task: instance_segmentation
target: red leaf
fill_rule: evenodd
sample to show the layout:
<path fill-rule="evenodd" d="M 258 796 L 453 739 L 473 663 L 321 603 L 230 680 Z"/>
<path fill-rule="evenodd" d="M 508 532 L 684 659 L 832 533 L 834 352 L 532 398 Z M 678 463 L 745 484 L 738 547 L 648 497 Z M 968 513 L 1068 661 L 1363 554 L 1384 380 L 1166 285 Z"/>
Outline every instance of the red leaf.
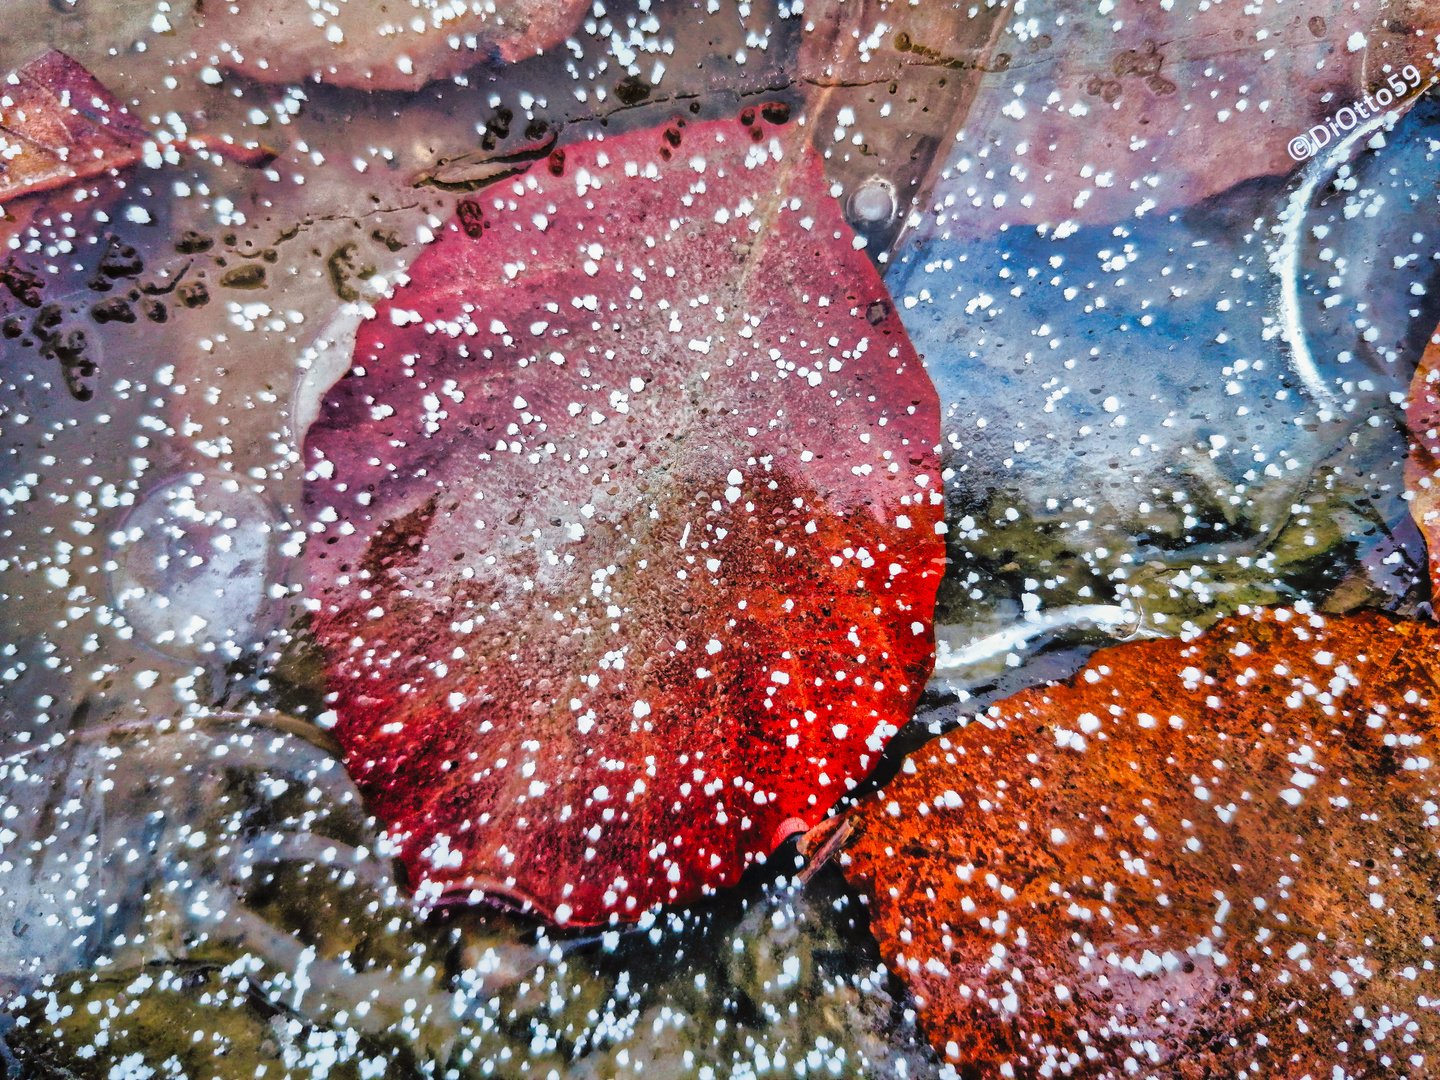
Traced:
<path fill-rule="evenodd" d="M 555 920 L 592 923 L 728 885 L 790 832 L 815 824 L 908 717 L 932 666 L 931 612 L 943 565 L 937 399 L 876 273 L 853 243 L 801 128 L 774 123 L 789 112 L 759 107 L 732 121 L 684 124 L 564 148 L 520 178 L 467 201 L 412 271 L 414 281 L 360 331 L 352 374 L 330 390 L 306 444 L 315 618 L 351 768 L 381 816 L 403 835 L 403 858 L 426 893 L 475 889 L 528 903 Z"/>
<path fill-rule="evenodd" d="M 1424 537 L 1429 555 L 1429 567 L 1433 593 L 1440 594 L 1440 330 L 1431 337 L 1410 385 L 1406 416 L 1412 440 L 1405 471 L 1411 514 Z"/>
<path fill-rule="evenodd" d="M 137 120 L 86 69 L 61 52 L 51 51 L 11 73 L 4 82 L 0 110 L 0 171 L 0 201 L 33 192 L 43 191 L 130 165 L 139 159 L 146 133 Z"/>
<path fill-rule="evenodd" d="M 1440 976 L 1434 971 L 1437 799 L 1437 629 L 1369 614 L 1328 620 L 1281 611 L 1226 621 L 1197 638 L 1125 645 L 1097 652 L 1080 676 L 1001 701 L 966 729 L 932 741 L 912 755 L 899 778 L 847 819 L 853 832 L 840 859 L 851 881 L 869 895 L 871 922 L 886 960 L 915 993 L 922 1025 L 937 1051 L 981 1077 L 1124 1076 L 1133 1072 L 1175 1080 L 1256 1072 L 1278 1076 L 1379 1075 L 1440 1043 L 1440 1019 L 1427 1002 L 1440 999 Z M 1401 1017 L 1410 1042 L 1384 1034 Z"/>

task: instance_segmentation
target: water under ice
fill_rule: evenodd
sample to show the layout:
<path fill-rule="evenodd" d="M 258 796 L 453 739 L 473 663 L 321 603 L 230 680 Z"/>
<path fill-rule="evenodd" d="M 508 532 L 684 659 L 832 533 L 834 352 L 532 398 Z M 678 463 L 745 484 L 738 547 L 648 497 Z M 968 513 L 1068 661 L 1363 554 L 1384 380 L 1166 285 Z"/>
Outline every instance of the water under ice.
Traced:
<path fill-rule="evenodd" d="M 1171 633 L 1201 625 L 1241 604 L 1324 598 L 1351 564 L 1334 558 L 1338 550 L 1370 567 L 1368 588 L 1400 600 L 1413 588 L 1425 558 L 1403 497 L 1406 442 L 1400 416 L 1412 368 L 1400 358 L 1423 351 L 1437 320 L 1433 262 L 1414 251 L 1440 228 L 1440 206 L 1409 178 L 1434 165 L 1437 113 L 1427 100 L 1346 163 L 1318 169 L 1312 197 L 1293 213 L 1287 180 L 1256 180 L 1190 208 L 1062 229 L 1009 229 L 969 239 L 970 228 L 936 219 L 902 248 L 888 279 L 943 399 L 944 462 L 953 472 L 950 520 L 960 519 L 966 576 L 954 576 L 941 634 L 954 649 L 968 648 L 1016 613 L 1033 621 L 1108 598 L 1132 613 L 1142 632 Z M 1286 339 L 1283 293 L 1292 283 L 1304 299 L 1294 319 L 1313 362 L 1307 371 L 1272 343 Z M 983 161 L 961 146 L 937 192 L 936 205 L 965 187 Z M 1037 527 L 1066 534 L 1058 546 L 1016 542 Z M 996 572 L 1002 562 L 1035 584 L 1019 589 Z M 1297 239 L 1293 263 L 1283 257 L 1292 233 Z M 1344 252 L 1397 252 L 1387 259 Z"/>

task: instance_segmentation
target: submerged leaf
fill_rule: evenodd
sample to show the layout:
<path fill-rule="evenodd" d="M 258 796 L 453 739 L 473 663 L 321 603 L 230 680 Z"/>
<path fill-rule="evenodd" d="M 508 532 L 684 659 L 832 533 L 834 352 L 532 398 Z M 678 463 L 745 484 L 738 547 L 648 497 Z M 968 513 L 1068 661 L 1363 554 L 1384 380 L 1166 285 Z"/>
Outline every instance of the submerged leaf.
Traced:
<path fill-rule="evenodd" d="M 581 0 L 473 0 L 468 6 L 463 0 L 430 10 L 428 18 L 393 12 L 384 0 L 355 0 L 323 11 L 301 0 L 259 0 L 244 6 L 217 4 L 205 9 L 198 49 L 220 53 L 226 65 L 255 78 L 273 82 L 314 81 L 376 90 L 417 89 L 433 79 L 450 77 L 480 63 L 500 61 L 511 63 L 531 57 L 560 43 L 575 29 L 587 5 Z"/>
<path fill-rule="evenodd" d="M 937 399 L 878 278 L 845 226 L 802 130 L 769 122 L 760 108 L 733 120 L 667 127 L 563 149 L 510 185 L 466 202 L 413 270 L 414 281 L 359 331 L 351 372 L 328 393 L 305 446 L 314 617 L 351 769 L 379 812 L 400 836 L 402 856 L 423 892 L 505 896 L 565 923 L 611 920 L 728 884 L 790 832 L 815 824 L 908 717 L 932 666 L 931 611 L 943 564 Z"/>
<path fill-rule="evenodd" d="M 1434 65 L 1427 57 L 1439 26 L 1434 5 L 1420 0 L 1310 0 L 1304 14 L 1279 6 L 1243 12 L 1238 6 L 1143 4 L 1121 14 L 1113 4 L 1070 0 L 1041 0 L 1013 18 L 998 47 L 1014 57 L 1005 71 L 987 77 L 970 113 L 950 181 L 935 193 L 958 237 L 986 236 L 1000 225 L 1121 222 L 1198 203 L 1245 180 L 1289 174 L 1314 151 L 1293 141 L 1319 125 L 1315 140 L 1323 151 L 1390 110 L 1403 110 L 1421 95 Z"/>
<path fill-rule="evenodd" d="M 913 754 L 898 779 L 848 819 L 854 831 L 841 860 L 848 876 L 871 896 L 872 925 L 889 966 L 909 982 L 934 1047 L 983 1076 L 1112 1076 L 1203 1077 L 1260 1069 L 1265 1075 L 1369 1075 L 1383 1067 L 1426 1076 L 1440 1029 L 1433 1006 L 1440 993 L 1434 965 L 1435 829 L 1440 828 L 1434 743 L 1440 631 L 1371 614 L 1327 621 L 1282 610 L 1224 622 L 1198 638 L 1125 645 L 1096 653 L 1083 673 L 1066 683 L 1028 690 L 996 705 L 965 730 L 932 741 Z"/>
<path fill-rule="evenodd" d="M 1393 418 L 1421 344 L 1436 326 L 1437 272 L 1400 258 L 1334 264 L 1335 253 L 1397 250 L 1440 225 L 1440 202 L 1407 196 L 1403 178 L 1421 168 L 1440 129 L 1440 107 L 1429 97 L 1334 173 L 1310 172 L 1315 197 L 1298 199 L 1279 180 L 1245 182 L 1185 211 L 1048 230 L 1013 228 L 966 240 L 944 208 L 908 233 L 886 278 L 942 400 L 943 463 L 954 471 L 948 489 L 953 561 L 967 572 L 950 578 L 940 596 L 940 665 L 962 689 L 987 682 L 975 651 L 1004 667 L 1019 643 L 1002 639 L 1030 603 L 1040 606 L 1019 628 L 1043 641 L 1074 636 L 1081 616 L 1130 632 L 1194 630 L 1240 608 L 1305 600 L 1326 605 L 1347 574 L 1378 605 L 1408 592 L 1405 569 L 1394 556 L 1409 508 L 1400 500 L 1404 439 Z M 951 161 L 953 185 L 974 174 L 978 158 L 960 142 Z M 1276 294 L 1295 297 L 1294 332 L 1278 333 Z M 1358 213 L 1358 191 L 1372 191 L 1393 213 Z M 1294 239 L 1293 259 L 1281 258 L 1277 220 Z"/>
<path fill-rule="evenodd" d="M 136 118 L 82 66 L 62 52 L 52 50 L 6 76 L 0 110 L 0 201 L 33 192 L 44 191 L 130 165 L 139 159 L 146 134 Z"/>

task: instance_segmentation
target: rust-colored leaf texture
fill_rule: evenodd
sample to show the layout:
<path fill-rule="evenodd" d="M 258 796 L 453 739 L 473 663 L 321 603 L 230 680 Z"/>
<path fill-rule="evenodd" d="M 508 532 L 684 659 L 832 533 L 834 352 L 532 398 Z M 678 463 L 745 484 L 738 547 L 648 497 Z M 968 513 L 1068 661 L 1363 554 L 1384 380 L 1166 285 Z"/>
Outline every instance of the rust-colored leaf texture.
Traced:
<path fill-rule="evenodd" d="M 869 897 L 872 924 L 887 962 L 913 989 L 928 1038 L 963 1075 L 978 1077 L 1426 1077 L 1435 1075 L 1440 1033 L 1436 902 L 1440 892 L 1436 666 L 1440 632 L 1373 613 L 1334 619 L 1278 609 L 1225 621 L 1198 638 L 1129 644 L 1097 652 L 1082 672 L 1064 684 L 1029 689 L 994 706 L 968 727 L 931 741 L 909 758 L 895 781 L 851 816 L 844 871 Z"/>
<path fill-rule="evenodd" d="M 242 4 L 205 5 L 196 42 L 201 51 L 213 53 L 220 62 L 251 77 L 272 82 L 312 80 L 367 89 L 414 90 L 434 79 L 450 77 L 481 63 L 510 63 L 534 56 L 557 45 L 574 32 L 589 4 L 581 0 L 462 0 L 431 6 L 424 13 L 383 0 L 351 0 L 337 7 L 313 4 L 305 0 L 249 0 Z"/>
<path fill-rule="evenodd" d="M 785 105 L 764 104 L 723 121 L 668 126 L 564 147 L 518 179 L 463 202 L 402 287 L 359 332 L 352 371 L 329 391 L 305 443 L 313 616 L 351 772 L 401 841 L 403 860 L 421 894 L 505 898 L 564 924 L 616 921 L 729 884 L 790 833 L 817 823 L 908 717 L 933 664 L 931 611 L 944 560 L 937 398 L 880 280 L 844 222 L 815 156 Z"/>
<path fill-rule="evenodd" d="M 1429 554 L 1429 565 L 1432 590 L 1440 593 L 1440 328 L 1432 335 L 1411 383 L 1406 410 L 1407 424 L 1410 430 L 1410 452 L 1406 462 L 1406 484 L 1412 517 L 1424 536 Z"/>
<path fill-rule="evenodd" d="M 146 133 L 136 117 L 127 112 L 120 102 L 82 66 L 60 51 L 51 51 L 10 73 L 0 85 L 0 202 L 33 192 L 48 190 L 124 167 L 139 160 Z"/>

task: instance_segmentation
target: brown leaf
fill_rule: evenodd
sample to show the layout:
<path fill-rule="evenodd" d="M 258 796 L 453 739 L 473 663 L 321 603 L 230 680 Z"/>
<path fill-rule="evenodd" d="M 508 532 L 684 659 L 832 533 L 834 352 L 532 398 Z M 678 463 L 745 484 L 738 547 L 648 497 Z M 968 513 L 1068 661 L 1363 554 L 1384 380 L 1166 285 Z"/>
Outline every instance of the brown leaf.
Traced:
<path fill-rule="evenodd" d="M 377 90 L 413 90 L 436 78 L 445 78 L 487 61 L 517 62 L 560 43 L 574 30 L 588 4 L 581 0 L 512 0 L 460 2 L 422 13 L 384 0 L 350 0 L 331 15 L 302 0 L 253 0 L 243 5 L 207 4 L 195 48 L 217 54 L 226 66 L 266 82 L 318 81 Z"/>
<path fill-rule="evenodd" d="M 140 124 L 101 83 L 73 59 L 58 51 L 51 51 L 9 74 L 0 90 L 0 202 L 33 192 L 44 191 L 133 164 L 139 159 L 146 134 Z"/>
<path fill-rule="evenodd" d="M 873 927 L 887 962 L 913 989 L 929 1039 L 945 1057 L 985 1077 L 1236 1076 L 1375 1075 L 1429 1076 L 1440 1033 L 1435 904 L 1439 889 L 1435 670 L 1440 631 L 1371 614 L 1329 621 L 1282 610 L 1223 622 L 1199 638 L 1123 645 L 1096 653 L 1084 671 L 1064 684 L 1032 689 L 999 703 L 966 729 L 932 741 L 911 756 L 897 780 L 850 817 L 856 832 L 841 860 L 852 882 L 869 894 Z"/>

